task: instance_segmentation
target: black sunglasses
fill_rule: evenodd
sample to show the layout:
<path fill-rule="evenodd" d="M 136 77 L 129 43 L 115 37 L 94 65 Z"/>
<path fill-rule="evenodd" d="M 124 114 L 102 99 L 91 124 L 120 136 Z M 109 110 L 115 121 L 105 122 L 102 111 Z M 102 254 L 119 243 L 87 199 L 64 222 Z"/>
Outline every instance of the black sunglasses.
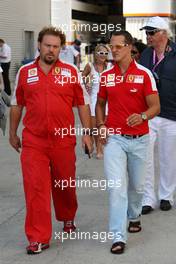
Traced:
<path fill-rule="evenodd" d="M 156 30 L 152 30 L 144 32 L 146 33 L 146 35 L 154 36 L 157 32 L 161 31 L 157 29 Z"/>

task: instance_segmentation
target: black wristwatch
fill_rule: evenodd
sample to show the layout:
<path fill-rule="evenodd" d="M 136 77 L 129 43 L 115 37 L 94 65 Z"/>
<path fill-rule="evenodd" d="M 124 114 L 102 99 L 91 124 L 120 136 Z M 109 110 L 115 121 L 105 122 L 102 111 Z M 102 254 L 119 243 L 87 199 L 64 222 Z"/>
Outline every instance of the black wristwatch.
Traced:
<path fill-rule="evenodd" d="M 141 115 L 142 120 L 144 121 L 148 120 L 148 118 L 146 114 L 142 112 Z"/>

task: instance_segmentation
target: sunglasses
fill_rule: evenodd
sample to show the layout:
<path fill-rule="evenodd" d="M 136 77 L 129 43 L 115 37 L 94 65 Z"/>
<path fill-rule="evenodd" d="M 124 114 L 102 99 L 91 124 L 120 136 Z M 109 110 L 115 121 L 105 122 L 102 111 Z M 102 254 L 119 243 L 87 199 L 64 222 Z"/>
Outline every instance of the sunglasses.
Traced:
<path fill-rule="evenodd" d="M 157 32 L 161 31 L 157 29 L 155 30 L 148 31 L 144 32 L 146 33 L 146 35 L 154 36 Z"/>
<path fill-rule="evenodd" d="M 121 48 L 126 47 L 129 45 L 124 43 L 122 44 L 117 44 L 115 45 L 109 44 L 109 46 L 111 50 L 115 48 L 116 49 L 123 49 Z"/>
<path fill-rule="evenodd" d="M 106 56 L 108 55 L 108 52 L 99 51 L 98 50 L 97 55 L 101 55 Z"/>

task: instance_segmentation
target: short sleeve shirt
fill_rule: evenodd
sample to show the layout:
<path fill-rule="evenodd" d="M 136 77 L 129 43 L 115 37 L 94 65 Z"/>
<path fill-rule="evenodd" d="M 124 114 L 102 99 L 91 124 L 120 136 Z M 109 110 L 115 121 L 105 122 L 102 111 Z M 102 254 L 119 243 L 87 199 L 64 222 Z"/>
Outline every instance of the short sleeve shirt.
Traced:
<path fill-rule="evenodd" d="M 17 74 L 15 88 L 11 103 L 13 105 L 18 105 L 26 107 L 26 113 L 23 120 L 23 124 L 29 131 L 35 135 L 41 136 L 54 135 L 56 129 L 69 129 L 70 127 L 74 127 L 74 121 L 73 106 L 89 104 L 89 98 L 85 88 L 80 84 L 78 73 L 75 67 L 58 60 L 47 75 L 41 69 L 38 62 L 39 58 L 37 60 L 22 67 Z"/>
<path fill-rule="evenodd" d="M 125 75 L 122 77 L 119 66 L 116 64 L 110 69 L 104 72 L 101 77 L 100 86 L 98 97 L 102 98 L 108 102 L 108 116 L 106 122 L 106 126 L 113 129 L 114 133 L 121 131 L 121 134 L 138 135 L 146 134 L 149 130 L 147 121 L 145 121 L 141 124 L 137 126 L 133 127 L 128 126 L 127 119 L 131 114 L 136 113 L 141 114 L 139 113 L 145 112 L 148 108 L 146 101 L 146 96 L 153 94 L 157 94 L 157 90 L 155 81 L 153 76 L 151 72 L 146 68 L 138 64 L 134 61 L 132 61 Z"/>

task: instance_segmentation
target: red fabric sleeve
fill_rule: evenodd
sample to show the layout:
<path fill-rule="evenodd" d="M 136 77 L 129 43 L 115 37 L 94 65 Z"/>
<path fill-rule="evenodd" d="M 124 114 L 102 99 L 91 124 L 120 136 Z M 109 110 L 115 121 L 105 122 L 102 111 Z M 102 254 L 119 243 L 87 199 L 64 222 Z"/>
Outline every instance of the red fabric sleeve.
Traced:
<path fill-rule="evenodd" d="M 158 93 L 155 80 L 151 72 L 145 74 L 144 84 L 145 88 L 144 91 L 144 95 L 147 96 L 151 94 L 156 94 Z"/>
<path fill-rule="evenodd" d="M 24 91 L 23 92 L 22 79 L 22 74 L 21 69 L 20 69 L 17 74 L 15 82 L 14 92 L 12 97 L 11 104 L 12 105 L 18 105 L 25 106 Z"/>
<path fill-rule="evenodd" d="M 102 75 L 100 79 L 100 84 L 99 88 L 98 97 L 100 97 L 104 99 L 105 100 L 107 100 L 107 96 L 106 81 L 106 76 L 104 75 Z"/>

